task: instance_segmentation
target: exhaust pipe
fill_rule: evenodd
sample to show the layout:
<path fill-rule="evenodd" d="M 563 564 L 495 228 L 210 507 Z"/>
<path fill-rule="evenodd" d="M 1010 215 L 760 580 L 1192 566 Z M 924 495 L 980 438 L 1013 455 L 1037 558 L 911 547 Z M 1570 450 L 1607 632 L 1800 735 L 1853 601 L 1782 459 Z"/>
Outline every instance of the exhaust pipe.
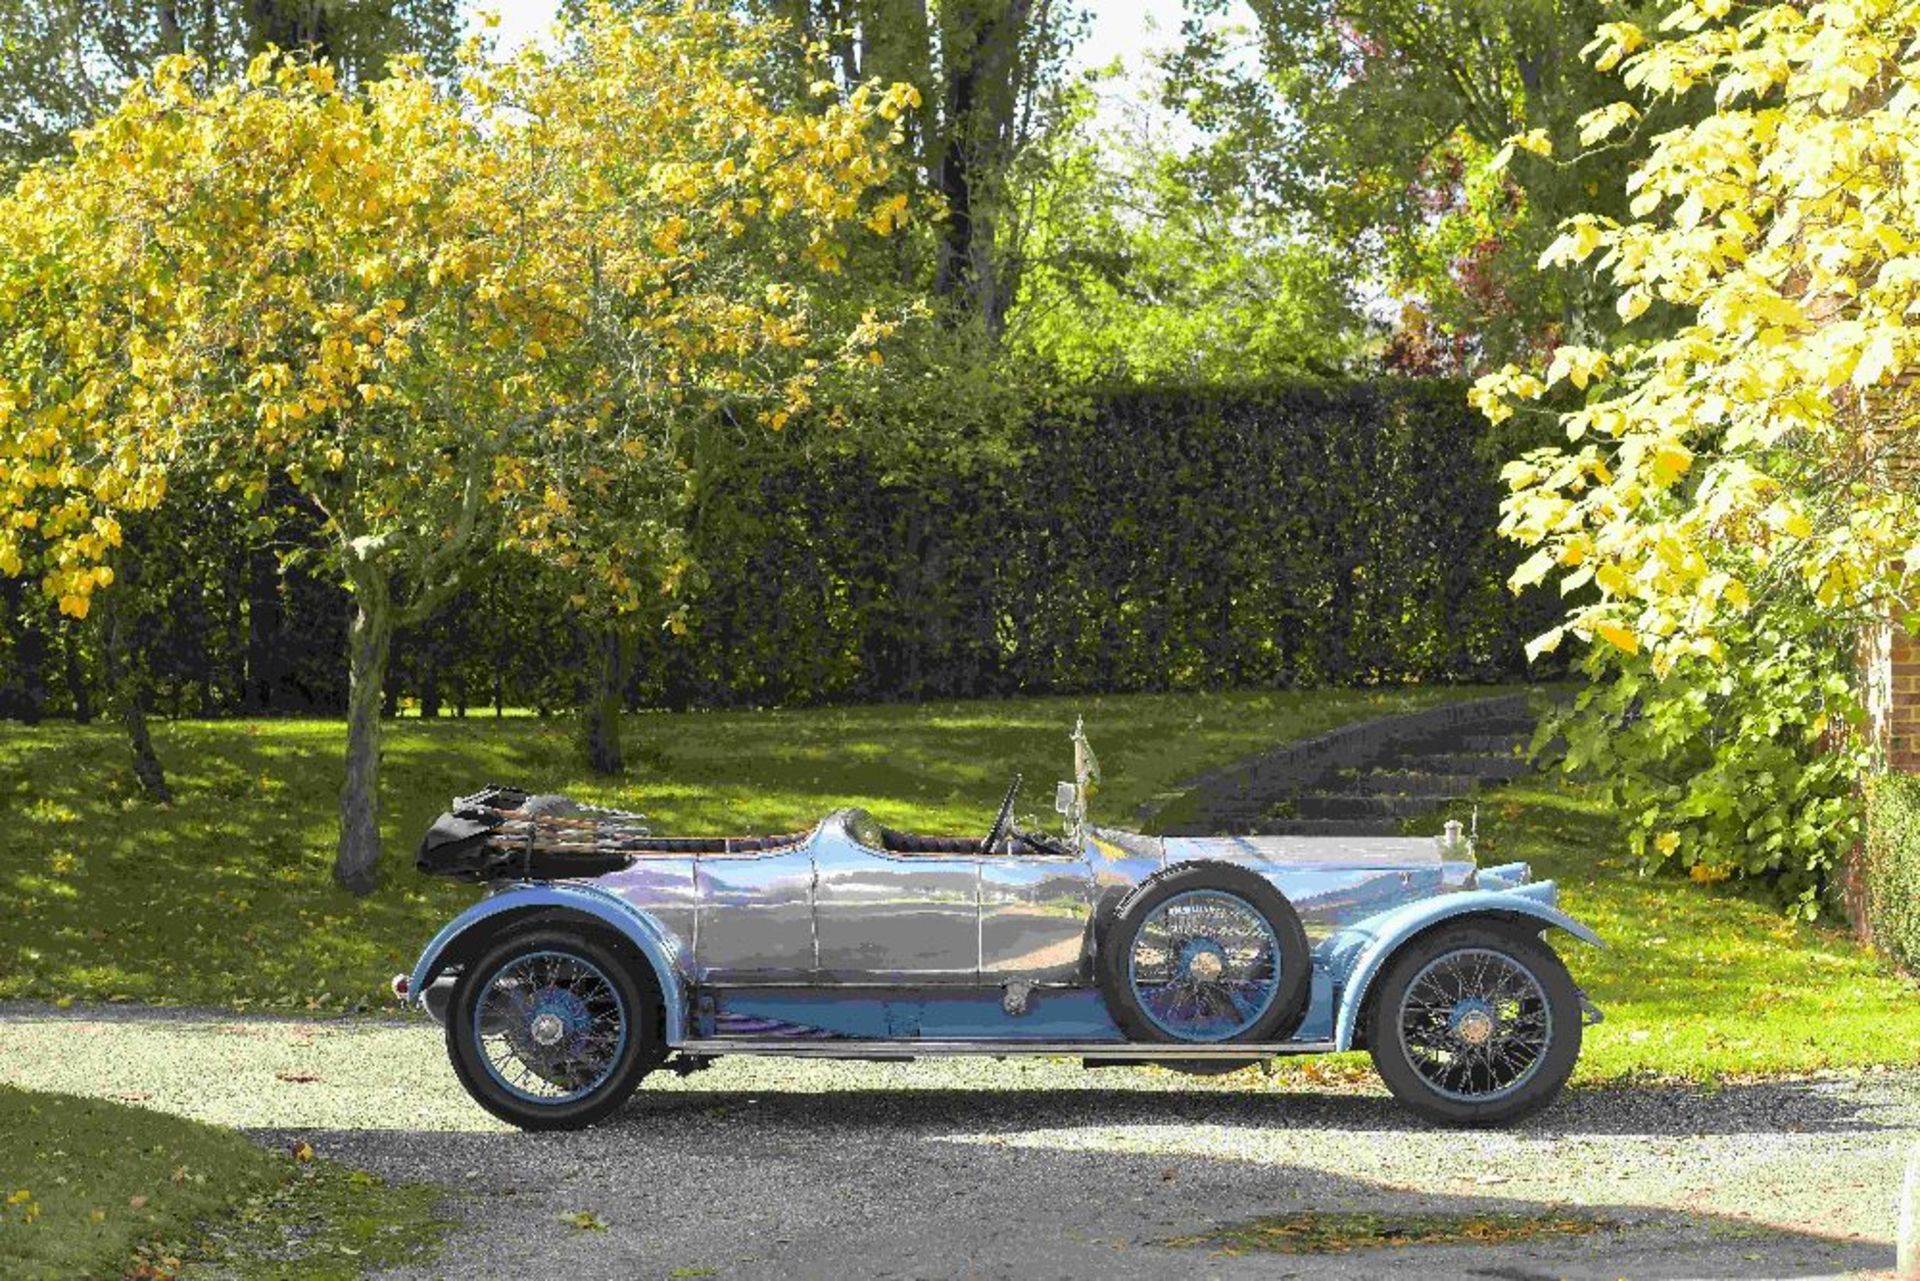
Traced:
<path fill-rule="evenodd" d="M 403 1005 L 411 1004 L 417 999 L 434 1021 L 440 1024 L 445 1025 L 447 1012 L 459 976 L 451 974 L 442 974 L 416 997 L 412 992 L 410 976 L 403 974 L 396 974 L 391 981 L 390 987 L 396 999 Z"/>

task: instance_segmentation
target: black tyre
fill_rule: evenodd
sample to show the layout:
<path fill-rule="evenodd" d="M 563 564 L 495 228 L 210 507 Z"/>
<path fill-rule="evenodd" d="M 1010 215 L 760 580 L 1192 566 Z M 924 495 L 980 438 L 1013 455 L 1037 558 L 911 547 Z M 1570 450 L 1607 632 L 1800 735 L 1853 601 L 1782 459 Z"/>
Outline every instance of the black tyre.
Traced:
<path fill-rule="evenodd" d="M 1228 1043 L 1282 1041 L 1296 1029 L 1305 1015 L 1311 981 L 1311 956 L 1300 918 L 1284 895 L 1256 873 L 1225 863 L 1195 862 L 1174 867 L 1143 882 L 1122 902 L 1106 932 L 1098 961 L 1098 981 L 1113 1018 L 1131 1039 L 1152 1042 Z"/>
<path fill-rule="evenodd" d="M 1368 1041 L 1376 1068 L 1395 1097 L 1423 1118 L 1446 1125 L 1476 1126 L 1508 1123 L 1538 1112 L 1554 1100 L 1570 1075 L 1579 1054 L 1583 1025 L 1578 991 L 1564 964 L 1545 942 L 1519 928 L 1475 923 L 1441 927 L 1414 940 L 1394 956 L 1370 995 Z"/>
<path fill-rule="evenodd" d="M 460 1082 L 481 1106 L 511 1124 L 530 1130 L 578 1129 L 593 1124 L 620 1108 L 661 1055 L 659 1000 L 653 976 L 598 936 L 563 928 L 517 930 L 489 948 L 467 967 L 455 988 L 445 1027 L 449 1055 Z"/>

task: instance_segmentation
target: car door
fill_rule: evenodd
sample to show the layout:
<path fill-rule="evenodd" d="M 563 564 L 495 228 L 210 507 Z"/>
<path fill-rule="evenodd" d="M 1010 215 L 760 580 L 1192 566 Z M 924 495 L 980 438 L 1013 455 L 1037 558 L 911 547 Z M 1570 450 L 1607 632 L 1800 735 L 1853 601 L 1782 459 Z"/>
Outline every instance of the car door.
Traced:
<path fill-rule="evenodd" d="M 861 826 L 828 820 L 815 844 L 814 919 L 817 933 L 820 981 L 824 984 L 919 985 L 971 985 L 979 982 L 979 857 L 969 855 L 889 852 L 876 839 L 860 840 Z"/>
<path fill-rule="evenodd" d="M 1082 853 L 1048 854 L 1035 850 L 1023 854 L 990 856 L 980 859 L 980 928 L 981 980 L 991 985 L 1022 978 L 1037 983 L 1072 983 L 1092 978 L 1083 969 L 1095 899 L 1093 869 Z"/>
<path fill-rule="evenodd" d="M 812 909 L 813 868 L 809 841 L 773 849 L 741 852 L 701 852 L 695 859 L 694 873 L 698 901 L 692 943 L 696 971 L 704 982 L 726 984 L 809 982 L 817 966 Z"/>

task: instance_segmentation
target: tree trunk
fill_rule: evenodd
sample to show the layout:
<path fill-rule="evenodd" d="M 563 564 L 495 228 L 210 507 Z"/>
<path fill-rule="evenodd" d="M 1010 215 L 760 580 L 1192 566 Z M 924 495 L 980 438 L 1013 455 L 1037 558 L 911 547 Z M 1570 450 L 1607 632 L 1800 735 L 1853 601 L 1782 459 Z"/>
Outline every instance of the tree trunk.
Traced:
<path fill-rule="evenodd" d="M 150 737 L 143 694 L 136 681 L 135 687 L 120 701 L 120 717 L 131 750 L 135 775 L 144 794 L 155 803 L 170 804 L 173 799 L 170 788 Z"/>
<path fill-rule="evenodd" d="M 1004 200 L 1003 183 L 1016 143 L 1016 119 L 1021 93 L 1020 46 L 1032 23 L 1032 0 L 965 0 L 940 6 L 945 136 L 934 169 L 935 181 L 948 206 L 936 264 L 934 291 L 940 297 L 961 302 L 983 322 L 989 337 L 1000 337 L 1013 278 L 996 242 L 995 204 Z"/>
<path fill-rule="evenodd" d="M 89 724 L 93 718 L 92 688 L 88 680 L 83 659 L 79 628 L 64 628 L 63 641 L 64 668 L 74 720 L 80 724 Z"/>
<path fill-rule="evenodd" d="M 617 624 L 606 624 L 592 638 L 592 661 L 590 682 L 580 711 L 582 744 L 589 768 L 598 774 L 617 775 L 625 771 L 620 719 L 622 696 L 630 651 L 625 629 Z"/>
<path fill-rule="evenodd" d="M 247 554 L 246 615 L 246 640 L 245 647 L 247 676 L 241 705 L 244 710 L 256 712 L 270 710 L 284 674 L 284 615 L 280 595 L 280 571 L 277 557 L 271 548 L 254 547 Z"/>
<path fill-rule="evenodd" d="M 45 715 L 47 692 L 44 667 L 47 647 L 45 632 L 41 624 L 42 602 L 31 589 L 15 593 L 22 607 L 13 611 L 17 624 L 14 646 L 14 654 L 19 675 L 20 701 L 17 714 L 22 721 L 30 725 L 38 724 Z"/>
<path fill-rule="evenodd" d="M 345 778 L 341 794 L 341 821 L 334 874 L 337 883 L 356 894 L 367 894 L 378 886 L 381 849 L 378 802 L 379 756 L 384 679 L 393 627 L 390 585 L 382 572 L 369 566 L 354 575 L 355 609 L 348 636 L 349 660 L 348 732 Z"/>
<path fill-rule="evenodd" d="M 442 702 L 440 687 L 437 641 L 430 641 L 422 646 L 420 681 L 420 706 L 419 713 L 422 719 L 432 719 L 440 716 Z"/>
<path fill-rule="evenodd" d="M 147 682 L 143 654 L 129 641 L 125 608 L 110 598 L 104 598 L 104 648 L 108 697 L 127 737 L 136 779 L 147 798 L 157 803 L 170 804 L 174 799 L 150 737 L 146 706 Z M 124 601 L 138 602 L 138 588 L 130 556 L 123 559 L 120 589 Z"/>

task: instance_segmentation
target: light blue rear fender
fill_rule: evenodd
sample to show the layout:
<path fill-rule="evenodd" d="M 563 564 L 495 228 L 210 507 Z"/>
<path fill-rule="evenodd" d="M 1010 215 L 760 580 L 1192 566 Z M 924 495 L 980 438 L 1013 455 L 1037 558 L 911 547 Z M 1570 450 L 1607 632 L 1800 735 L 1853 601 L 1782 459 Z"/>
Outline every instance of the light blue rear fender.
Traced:
<path fill-rule="evenodd" d="M 1319 950 L 1339 996 L 1334 1042 L 1342 1050 L 1353 1047 L 1357 1022 L 1369 988 L 1399 948 L 1415 936 L 1439 922 L 1480 917 L 1539 924 L 1539 929 L 1558 928 L 1591 945 L 1604 946 L 1598 934 L 1554 907 L 1556 891 L 1552 881 L 1543 881 L 1504 891 L 1467 891 L 1434 896 L 1361 920 L 1329 937 Z"/>
<path fill-rule="evenodd" d="M 481 900 L 444 926 L 423 951 L 410 979 L 411 1000 L 422 1001 L 428 985 L 444 965 L 442 959 L 468 931 L 490 929 L 501 915 L 536 910 L 567 910 L 598 919 L 627 939 L 647 961 L 660 985 L 665 1021 L 663 1032 L 668 1045 L 677 1046 L 685 1042 L 687 1005 L 679 939 L 649 914 L 604 891 L 584 885 L 517 885 Z"/>

